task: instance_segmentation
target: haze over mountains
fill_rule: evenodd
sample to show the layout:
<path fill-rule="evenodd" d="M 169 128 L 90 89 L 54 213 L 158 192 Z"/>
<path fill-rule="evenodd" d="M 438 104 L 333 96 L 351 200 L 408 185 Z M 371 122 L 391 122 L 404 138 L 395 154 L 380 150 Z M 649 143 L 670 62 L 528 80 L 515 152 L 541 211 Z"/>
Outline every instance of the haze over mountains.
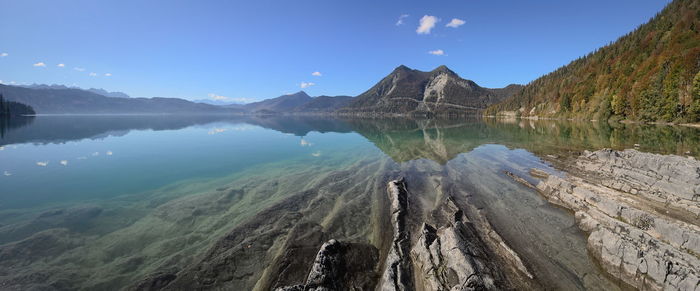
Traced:
<path fill-rule="evenodd" d="M 34 89 L 16 86 L 0 85 L 0 91 L 7 100 L 18 102 L 29 105 L 39 114 L 135 114 L 158 113 L 220 113 L 235 112 L 237 109 L 224 108 L 206 104 L 194 103 L 186 100 L 174 98 L 131 98 L 109 97 L 81 89 L 68 88 L 64 89 L 47 88 L 43 89 Z"/>
<path fill-rule="evenodd" d="M 129 98 L 126 94 L 98 89 L 85 90 L 58 85 L 35 85 L 27 87 L 0 85 L 0 91 L 9 100 L 31 105 L 39 114 L 133 114 L 156 113 L 200 113 L 271 114 L 293 114 L 392 115 L 462 115 L 475 114 L 489 106 L 503 100 L 519 90 L 521 85 L 513 85 L 500 89 L 482 88 L 472 81 L 463 79 L 444 65 L 429 72 L 414 70 L 402 65 L 367 91 L 356 97 L 346 96 L 325 96 L 311 97 L 304 91 L 246 104 L 217 104 L 213 102 L 191 101 L 175 98 Z"/>

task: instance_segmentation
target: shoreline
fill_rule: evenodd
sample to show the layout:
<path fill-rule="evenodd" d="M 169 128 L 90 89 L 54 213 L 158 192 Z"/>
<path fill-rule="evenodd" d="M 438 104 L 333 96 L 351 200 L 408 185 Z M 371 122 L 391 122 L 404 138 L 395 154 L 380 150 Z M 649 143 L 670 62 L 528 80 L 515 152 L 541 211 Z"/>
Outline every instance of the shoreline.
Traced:
<path fill-rule="evenodd" d="M 602 120 L 592 119 L 570 118 L 544 117 L 534 116 L 518 117 L 514 116 L 498 115 L 481 115 L 481 117 L 486 118 L 494 119 L 515 120 L 532 120 L 536 121 L 540 120 L 563 121 L 593 122 L 602 122 L 613 123 L 630 124 L 653 125 L 679 126 L 683 126 L 696 128 L 700 128 L 700 123 L 684 123 L 662 122 L 657 121 L 655 122 L 648 122 L 632 120 Z"/>
<path fill-rule="evenodd" d="M 636 289 L 692 289 L 699 276 L 695 272 L 700 266 L 699 252 L 700 248 L 700 205 L 694 200 L 700 193 L 700 180 L 695 176 L 700 169 L 700 161 L 680 156 L 643 153 L 635 150 L 616 151 L 603 149 L 595 152 L 585 151 L 581 156 L 557 157 L 541 157 L 566 174 L 566 177 L 556 177 L 536 168 L 530 170 L 530 176 L 537 179 L 537 183 L 531 184 L 521 177 L 509 175 L 515 181 L 528 187 L 533 187 L 548 201 L 571 212 L 576 220 L 576 224 L 587 236 L 587 252 L 610 276 Z M 627 249 L 635 253 L 634 257 L 626 253 Z M 650 168 L 643 165 L 655 165 Z"/>

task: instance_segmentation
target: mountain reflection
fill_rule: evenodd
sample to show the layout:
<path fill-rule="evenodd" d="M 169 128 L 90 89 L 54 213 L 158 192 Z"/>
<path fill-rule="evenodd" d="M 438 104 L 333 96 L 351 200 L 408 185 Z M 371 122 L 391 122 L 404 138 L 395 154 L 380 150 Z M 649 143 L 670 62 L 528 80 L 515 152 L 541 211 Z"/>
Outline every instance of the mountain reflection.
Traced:
<path fill-rule="evenodd" d="M 148 116 L 43 116 L 2 123 L 2 135 L 0 145 L 24 143 L 61 143 L 75 140 L 100 138 L 125 135 L 132 130 L 172 130 L 215 123 L 225 123 L 244 126 L 254 125 L 288 134 L 304 137 L 311 132 L 359 133 L 395 161 L 402 162 L 418 159 L 428 159 L 443 164 L 460 154 L 484 144 L 500 144 L 515 148 L 522 148 L 534 153 L 551 154 L 568 151 L 596 150 L 602 148 L 614 148 L 619 149 L 636 147 L 642 150 L 683 155 L 697 155 L 700 142 L 700 130 L 694 128 L 670 126 L 630 124 L 616 124 L 585 122 L 513 120 L 507 121 L 491 119 L 338 119 L 323 117 L 277 116 L 185 115 L 152 115 Z"/>

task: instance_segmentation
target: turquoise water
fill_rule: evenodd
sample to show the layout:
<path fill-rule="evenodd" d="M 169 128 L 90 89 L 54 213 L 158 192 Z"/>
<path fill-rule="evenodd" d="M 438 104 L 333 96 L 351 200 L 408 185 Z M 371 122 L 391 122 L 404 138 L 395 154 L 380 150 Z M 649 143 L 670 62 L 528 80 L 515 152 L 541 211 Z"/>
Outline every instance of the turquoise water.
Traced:
<path fill-rule="evenodd" d="M 66 139 L 57 138 L 3 145 L 0 154 L 0 170 L 3 174 L 0 181 L 0 209 L 28 208 L 93 199 L 102 199 L 150 190 L 186 179 L 221 177 L 257 165 L 294 158 L 323 159 L 324 155 L 371 146 L 368 142 L 352 134 L 310 132 L 303 137 L 237 121 L 224 122 L 217 121 L 204 125 L 197 125 L 176 129 L 108 131 L 96 135 Z M 105 118 L 117 123 L 138 117 L 39 117 L 36 123 L 90 123 L 95 119 Z M 32 125 L 18 130 L 32 131 Z M 13 137 L 13 132 L 8 132 L 8 139 Z M 166 120 L 175 117 L 159 117 Z"/>
<path fill-rule="evenodd" d="M 421 202 L 431 206 L 441 194 L 435 190 L 449 182 L 458 195 L 469 195 L 509 244 L 523 257 L 534 274 L 559 289 L 581 288 L 598 289 L 615 288 L 586 255 L 585 236 L 576 229 L 572 214 L 550 205 L 534 191 L 514 182 L 502 173 L 506 170 L 527 178 L 529 169 L 535 167 L 561 174 L 538 157 L 545 155 L 574 155 L 584 150 L 637 148 L 643 151 L 698 156 L 700 149 L 700 130 L 685 127 L 533 121 L 368 119 L 333 119 L 300 117 L 164 116 L 41 116 L 2 125 L 0 144 L 0 288 L 28 289 L 32 287 L 54 289 L 120 289 L 167 268 L 181 269 L 191 265 L 219 239 L 246 221 L 266 218 L 258 215 L 280 201 L 296 201 L 308 193 L 320 195 L 302 208 L 265 212 L 272 218 L 285 211 L 298 211 L 336 238 L 380 245 L 383 230 L 375 225 L 377 197 L 383 197 L 385 180 L 399 175 L 407 177 Z M 241 289 L 251 289 L 262 272 L 265 252 L 273 253 L 275 246 L 261 247 L 261 257 L 252 257 L 252 271 L 238 283 Z"/>

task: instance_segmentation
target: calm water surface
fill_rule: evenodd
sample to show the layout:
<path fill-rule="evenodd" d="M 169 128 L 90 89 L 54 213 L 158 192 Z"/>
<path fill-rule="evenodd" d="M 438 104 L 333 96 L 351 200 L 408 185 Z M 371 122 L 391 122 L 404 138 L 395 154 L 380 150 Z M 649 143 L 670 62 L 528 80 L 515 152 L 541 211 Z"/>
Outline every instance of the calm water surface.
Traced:
<path fill-rule="evenodd" d="M 342 170 L 356 182 L 398 175 L 408 176 L 428 204 L 439 196 L 430 185 L 438 181 L 453 183 L 458 195 L 473 195 L 496 229 L 528 263 L 535 275 L 559 288 L 615 288 L 586 255 L 584 235 L 575 227 L 572 215 L 548 204 L 535 192 L 509 180 L 503 173 L 504 169 L 524 176 L 534 166 L 560 174 L 537 157 L 610 147 L 621 149 L 635 146 L 644 151 L 698 156 L 700 149 L 700 131 L 691 128 L 664 126 L 616 125 L 543 121 L 497 122 L 493 120 L 339 120 L 291 117 L 163 116 L 42 116 L 2 125 L 0 144 L 0 286 L 28 287 L 120 289 L 166 267 L 178 269 L 191 263 L 225 233 L 274 203 L 306 189 L 325 189 L 313 180 Z M 318 206 L 309 217 L 340 239 L 372 242 L 376 231 L 363 219 L 347 219 L 341 205 L 372 217 L 371 205 L 352 202 L 373 190 L 356 185 L 344 185 L 347 189 Z"/>

